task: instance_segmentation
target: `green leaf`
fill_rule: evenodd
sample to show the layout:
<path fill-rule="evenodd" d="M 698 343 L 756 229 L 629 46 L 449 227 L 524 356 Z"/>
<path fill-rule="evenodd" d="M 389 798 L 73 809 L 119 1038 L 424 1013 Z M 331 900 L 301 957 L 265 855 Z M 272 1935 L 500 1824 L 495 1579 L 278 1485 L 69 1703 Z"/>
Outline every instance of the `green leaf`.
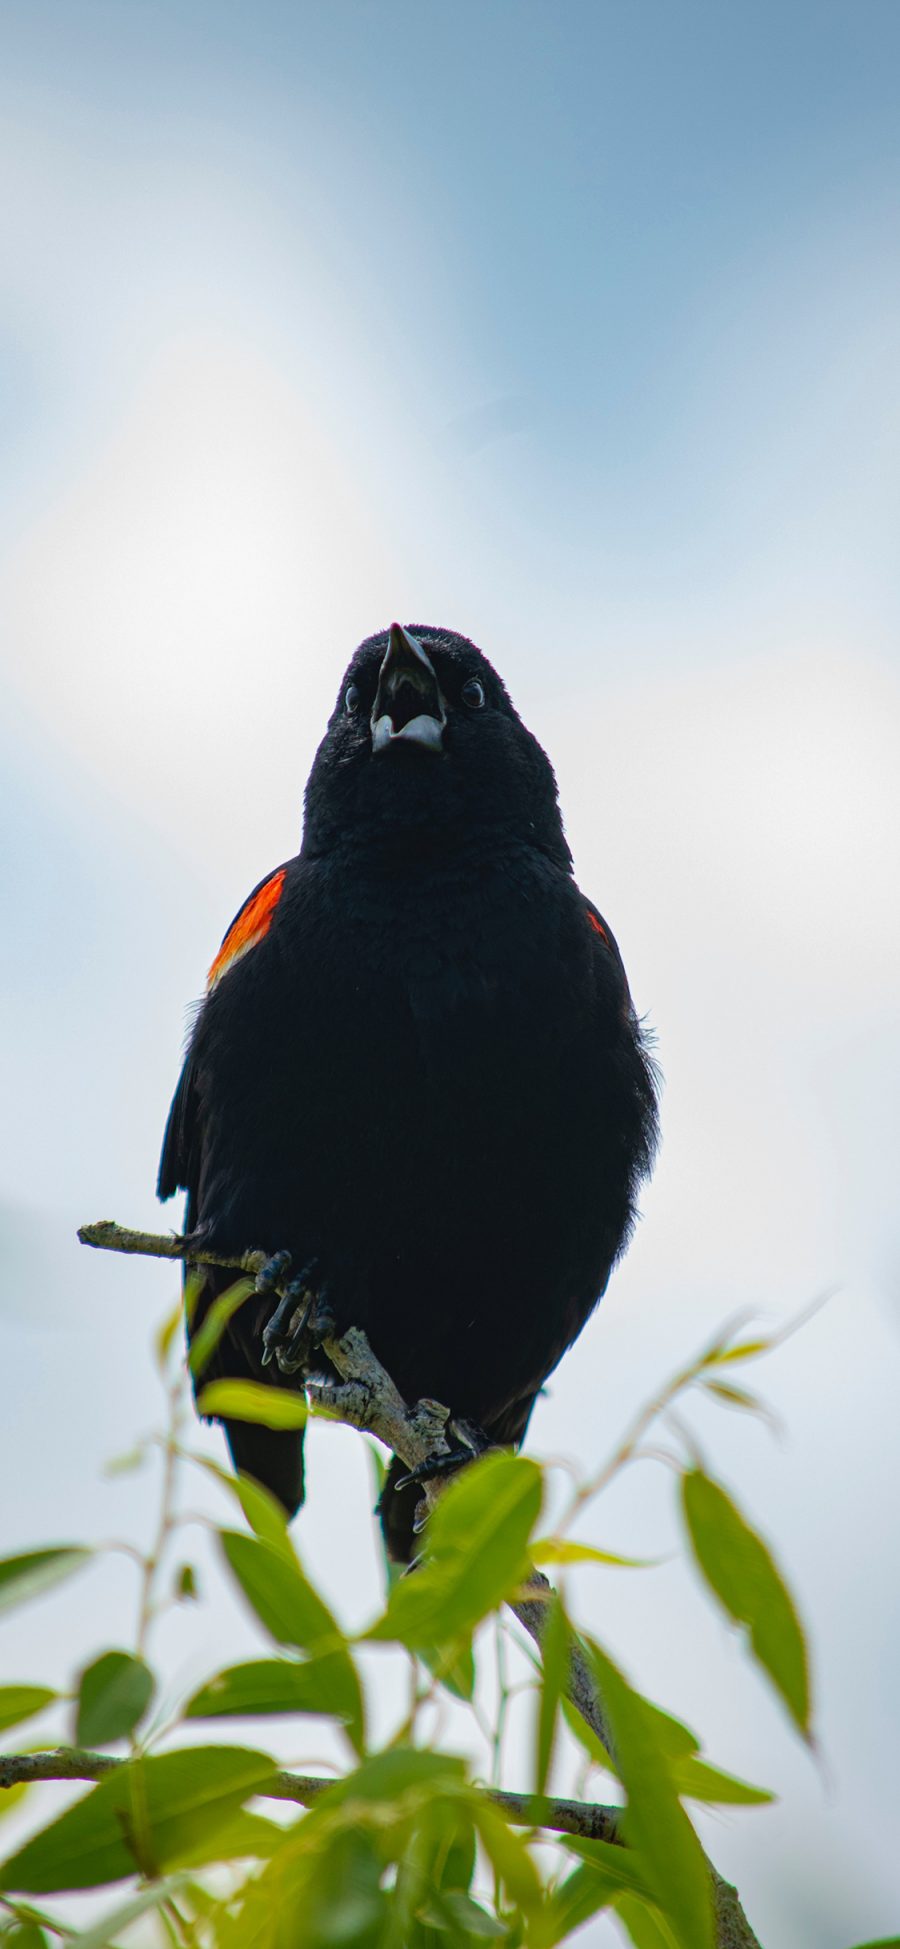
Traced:
<path fill-rule="evenodd" d="M 295 1823 L 274 1859 L 240 1891 L 240 1909 L 215 1926 L 218 1949 L 323 1949 L 326 1944 L 352 1949 L 425 1949 L 413 1921 L 415 1909 L 441 1882 L 441 1854 L 453 1850 L 461 1825 L 470 1824 L 474 1790 L 467 1786 L 464 1763 L 450 1755 L 396 1747 L 372 1757 L 317 1797 L 314 1808 Z M 387 1893 L 379 1886 L 386 1870 L 395 1864 L 401 1868 L 397 1886 Z"/>
<path fill-rule="evenodd" d="M 474 1874 L 477 1856 L 475 1831 L 469 1810 L 464 1804 L 454 1809 L 444 1801 L 439 1807 L 440 1847 L 434 1870 L 435 1884 L 441 1889 L 469 1890 Z"/>
<path fill-rule="evenodd" d="M 187 1873 L 179 1873 L 156 1881 L 150 1886 L 142 1889 L 129 1900 L 119 1905 L 85 1931 L 80 1931 L 73 1940 L 79 1949 L 106 1949 L 120 1931 L 144 1914 L 177 1895 L 190 1882 Z"/>
<path fill-rule="evenodd" d="M 189 1875 L 184 1888 L 184 1900 L 189 1906 L 194 1917 L 201 1917 L 208 1921 L 216 1912 L 218 1905 L 216 1896 L 210 1887 L 200 1881 L 193 1875 Z"/>
<path fill-rule="evenodd" d="M 704 1378 L 701 1384 L 706 1392 L 716 1400 L 733 1409 L 750 1414 L 767 1424 L 774 1433 L 781 1432 L 781 1425 L 776 1415 L 762 1398 L 748 1389 L 723 1382 Z"/>
<path fill-rule="evenodd" d="M 184 1304 L 180 1298 L 171 1311 L 167 1314 L 157 1331 L 154 1340 L 154 1350 L 157 1366 L 161 1373 L 165 1371 L 173 1341 L 181 1326 L 184 1315 Z"/>
<path fill-rule="evenodd" d="M 535 1949 L 547 1949 L 563 1940 L 600 1910 L 617 1903 L 623 1894 L 647 1895 L 646 1879 L 633 1852 L 618 1845 L 566 1836 L 562 1843 L 568 1852 L 580 1857 L 581 1865 L 562 1883 L 552 1890 L 535 1932 Z"/>
<path fill-rule="evenodd" d="M 535 1933 L 537 1949 L 544 1949 L 561 1942 L 601 1910 L 608 1907 L 617 1892 L 618 1884 L 591 1868 L 580 1865 L 573 1873 L 551 1890 Z"/>
<path fill-rule="evenodd" d="M 753 1654 L 773 1682 L 802 1735 L 809 1737 L 811 1704 L 805 1640 L 793 1601 L 766 1545 L 745 1520 L 724 1490 L 699 1469 L 692 1469 L 682 1477 L 682 1509 L 695 1559 L 704 1577 L 731 1619 L 747 1629 Z"/>
<path fill-rule="evenodd" d="M 234 1315 L 255 1290 L 254 1280 L 245 1277 L 239 1279 L 229 1288 L 212 1301 L 200 1327 L 192 1336 L 188 1358 L 189 1371 L 195 1378 L 203 1373 Z"/>
<path fill-rule="evenodd" d="M 751 1391 L 735 1385 L 707 1379 L 703 1383 L 704 1389 L 713 1396 L 729 1405 L 757 1414 L 766 1414 L 768 1411 L 760 1398 Z"/>
<path fill-rule="evenodd" d="M 335 1717 L 351 1727 L 358 1747 L 362 1735 L 361 1692 L 355 1667 L 342 1646 L 299 1664 L 286 1659 L 258 1660 L 226 1669 L 207 1682 L 190 1700 L 183 1715 L 188 1719 L 299 1713 Z"/>
<path fill-rule="evenodd" d="M 219 1533 L 225 1556 L 255 1614 L 276 1642 L 305 1650 L 317 1661 L 328 1698 L 340 1697 L 339 1713 L 357 1752 L 364 1747 L 364 1701 L 355 1664 L 337 1622 L 303 1571 L 295 1552 L 286 1537 L 278 1548 L 256 1537 L 249 1537 L 238 1532 L 224 1531 Z M 318 1709 L 329 1712 L 328 1704 Z"/>
<path fill-rule="evenodd" d="M 275 1821 L 240 1807 L 216 1827 L 212 1841 L 208 1833 L 202 1833 L 191 1843 L 187 1843 L 179 1853 L 179 1859 L 187 1869 L 199 1868 L 213 1861 L 233 1862 L 239 1860 L 267 1860 L 284 1845 L 285 1828 Z"/>
<path fill-rule="evenodd" d="M 53 1689 L 35 1685 L 20 1684 L 0 1687 L 0 1732 L 4 1732 L 10 1728 L 36 1715 L 60 1696 Z"/>
<path fill-rule="evenodd" d="M 153 1675 L 143 1660 L 121 1651 L 110 1651 L 100 1656 L 85 1669 L 79 1683 L 75 1741 L 81 1746 L 103 1746 L 128 1736 L 145 1714 L 153 1697 L 155 1686 Z"/>
<path fill-rule="evenodd" d="M 388 1896 L 380 1887 L 380 1862 L 371 1838 L 343 1832 L 311 1867 L 308 1904 L 298 1904 L 291 1936 L 292 1944 L 300 1940 L 307 1949 L 307 1920 L 313 1949 L 363 1949 L 375 1949 L 388 1939 L 388 1919 L 396 1904 L 396 1892 Z"/>
<path fill-rule="evenodd" d="M 855 1946 L 855 1949 L 900 1949 L 900 1936 L 895 1936 L 890 1938 L 881 1938 L 876 1941 L 867 1942 L 863 1944 Z"/>
<path fill-rule="evenodd" d="M 219 1531 L 219 1539 L 227 1562 L 255 1614 L 276 1642 L 312 1652 L 321 1651 L 345 1642 L 337 1622 L 303 1571 L 293 1548 L 274 1547 L 263 1539 L 232 1531 Z"/>
<path fill-rule="evenodd" d="M 452 1695 L 470 1703 L 474 1695 L 476 1676 L 474 1652 L 470 1641 L 465 1640 L 460 1643 L 436 1647 L 421 1647 L 417 1654 L 431 1672 L 447 1689 Z"/>
<path fill-rule="evenodd" d="M 530 1560 L 536 1564 L 560 1564 L 596 1563 L 608 1566 L 635 1569 L 657 1567 L 663 1559 L 640 1559 L 608 1552 L 562 1538 L 546 1537 L 533 1542 L 530 1549 Z"/>
<path fill-rule="evenodd" d="M 757 1338 L 744 1341 L 731 1346 L 717 1349 L 707 1356 L 704 1364 L 721 1365 L 755 1358 L 769 1351 L 777 1342 L 778 1336 L 761 1336 Z"/>
<path fill-rule="evenodd" d="M 394 1889 L 389 1894 L 379 1886 L 384 1866 L 374 1835 L 339 1828 L 330 1832 L 316 1830 L 316 1849 L 287 1846 L 262 1875 L 244 1885 L 241 1910 L 233 1922 L 217 1917 L 214 1932 L 219 1949 L 283 1949 L 347 1949 L 386 1949 L 397 1902 Z M 403 1937 L 396 1949 L 407 1949 Z"/>
<path fill-rule="evenodd" d="M 542 1888 L 535 1866 L 524 1840 L 512 1830 L 500 1812 L 487 1800 L 473 1796 L 472 1813 L 479 1839 L 495 1873 L 504 1886 L 508 1899 L 527 1915 L 535 1915 L 542 1903 Z"/>
<path fill-rule="evenodd" d="M 534 1790 L 537 1795 L 544 1792 L 549 1773 L 555 1739 L 560 1698 L 566 1686 L 569 1664 L 570 1629 L 560 1598 L 555 1594 L 548 1607 L 544 1634 L 541 1646 L 542 1670 L 536 1729 L 536 1744 L 534 1774 Z"/>
<path fill-rule="evenodd" d="M 206 1286 L 206 1274 L 200 1266 L 192 1265 L 185 1273 L 182 1295 L 182 1301 L 185 1320 L 189 1333 L 193 1326 Z"/>
<path fill-rule="evenodd" d="M 181 1865 L 220 1858 L 217 1840 L 241 1805 L 271 1779 L 277 1767 L 269 1755 L 252 1750 L 221 1746 L 199 1747 L 124 1763 L 28 1842 L 0 1867 L 0 1889 L 45 1893 L 99 1886 L 140 1872 L 149 1877 Z"/>
<path fill-rule="evenodd" d="M 185 1562 L 180 1565 L 176 1571 L 174 1582 L 174 1591 L 176 1598 L 180 1601 L 195 1601 L 199 1596 L 197 1578 L 195 1569 L 192 1564 Z"/>
<path fill-rule="evenodd" d="M 706 1762 L 700 1755 L 700 1746 L 695 1734 L 680 1721 L 645 1698 L 643 1704 L 652 1721 L 653 1734 L 668 1762 L 671 1775 L 680 1795 L 710 1804 L 740 1804 L 751 1805 L 768 1803 L 775 1797 L 769 1792 L 746 1783 Z"/>
<path fill-rule="evenodd" d="M 208 1457 L 192 1452 L 191 1459 L 217 1480 L 233 1500 L 237 1502 L 250 1526 L 258 1536 L 287 1556 L 289 1560 L 294 1561 L 294 1552 L 288 1533 L 286 1516 L 283 1507 L 271 1493 L 250 1477 L 226 1469 Z"/>
<path fill-rule="evenodd" d="M 408 1795 L 438 1793 L 449 1788 L 458 1790 L 464 1786 L 466 1769 L 464 1761 L 452 1755 L 407 1747 L 395 1747 L 369 1757 L 353 1772 L 332 1783 L 317 1800 L 316 1809 L 324 1813 L 329 1808 L 351 1801 L 387 1807 L 390 1803 Z"/>
<path fill-rule="evenodd" d="M 275 1496 L 252 1478 L 238 1473 L 228 1477 L 228 1485 L 251 1529 L 260 1539 L 293 1561 L 295 1555 L 289 1535 L 285 1510 Z"/>
<path fill-rule="evenodd" d="M 768 1791 L 745 1782 L 717 1768 L 700 1758 L 699 1742 L 689 1728 L 645 1698 L 642 1703 L 650 1718 L 654 1737 L 665 1758 L 673 1784 L 681 1797 L 708 1804 L 758 1805 L 772 1801 L 775 1797 Z M 615 1770 L 601 1743 L 567 1699 L 562 1699 L 562 1712 L 571 1731 L 596 1763 L 611 1771 Z"/>
<path fill-rule="evenodd" d="M 146 1443 L 140 1443 L 130 1450 L 112 1457 L 104 1463 L 102 1471 L 104 1478 L 111 1479 L 137 1471 L 146 1464 L 148 1449 Z"/>
<path fill-rule="evenodd" d="M 652 1722 L 653 1737 L 668 1761 L 677 1763 L 699 1753 L 700 1745 L 696 1735 L 684 1723 L 644 1697 L 643 1705 Z"/>
<path fill-rule="evenodd" d="M 66 1545 L 29 1552 L 0 1560 L 0 1611 L 5 1611 L 46 1591 L 84 1566 L 93 1553 L 83 1546 Z"/>
<path fill-rule="evenodd" d="M 615 1767 L 611 1758 L 597 1735 L 567 1698 L 563 1698 L 560 1703 L 563 1716 L 570 1732 L 590 1758 L 593 1764 L 615 1775 Z"/>
<path fill-rule="evenodd" d="M 198 1397 L 197 1408 L 200 1415 L 241 1420 L 276 1430 L 302 1429 L 306 1424 L 308 1411 L 304 1396 L 271 1384 L 238 1380 L 216 1380 L 206 1386 Z"/>
<path fill-rule="evenodd" d="M 384 1455 L 374 1440 L 364 1436 L 363 1441 L 371 1478 L 373 1499 L 375 1506 L 379 1502 L 387 1480 L 388 1468 Z"/>
<path fill-rule="evenodd" d="M 681 1804 L 671 1773 L 666 1744 L 672 1733 L 659 1727 L 659 1716 L 629 1684 L 596 1642 L 584 1640 L 610 1722 L 615 1747 L 617 1770 L 627 1790 L 628 1802 L 623 1818 L 623 1833 L 635 1851 L 654 1900 L 673 1929 L 680 1949 L 713 1949 L 713 1928 L 709 1874 L 700 1845 Z"/>
<path fill-rule="evenodd" d="M 16 1923 L 10 1930 L 4 1931 L 1 1938 L 5 1949 L 48 1949 L 48 1940 L 44 1931 L 37 1922 L 28 1920 Z"/>
<path fill-rule="evenodd" d="M 457 1938 L 474 1937 L 478 1939 L 508 1940 L 507 1929 L 464 1891 L 451 1890 L 432 1896 L 425 1908 L 419 1911 L 419 1919 L 438 1930 L 452 1931 Z"/>
<path fill-rule="evenodd" d="M 560 1840 L 566 1851 L 579 1857 L 584 1865 L 599 1876 L 616 1895 L 631 1892 L 650 1899 L 650 1884 L 645 1868 L 634 1851 L 614 1843 L 567 1835 Z"/>
<path fill-rule="evenodd" d="M 493 1451 L 465 1469 L 444 1493 L 430 1517 L 427 1534 L 428 1556 L 423 1567 L 393 1586 L 384 1615 L 365 1634 L 368 1639 L 400 1642 L 417 1652 L 464 1638 L 521 1583 L 528 1570 L 528 1539 L 540 1512 L 543 1485 L 539 1467 L 527 1458 Z"/>
<path fill-rule="evenodd" d="M 750 1784 L 701 1760 L 690 1757 L 672 1764 L 672 1776 L 680 1796 L 708 1805 L 760 1805 L 772 1803 L 776 1797 L 772 1792 Z"/>
<path fill-rule="evenodd" d="M 18 1805 L 27 1793 L 31 1792 L 33 1783 L 29 1782 L 17 1782 L 0 1790 L 0 1821 L 6 1818 L 9 1813 Z"/>
<path fill-rule="evenodd" d="M 680 1949 L 681 1939 L 674 1934 L 658 1909 L 638 1896 L 626 1895 L 619 1898 L 616 1903 L 616 1911 L 625 1925 L 635 1949 Z"/>

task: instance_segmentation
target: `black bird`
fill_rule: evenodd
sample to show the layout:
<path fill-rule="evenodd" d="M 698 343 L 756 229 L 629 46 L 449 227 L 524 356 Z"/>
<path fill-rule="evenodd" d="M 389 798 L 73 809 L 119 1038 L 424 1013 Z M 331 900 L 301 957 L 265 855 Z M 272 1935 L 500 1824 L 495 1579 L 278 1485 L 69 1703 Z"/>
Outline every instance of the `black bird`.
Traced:
<path fill-rule="evenodd" d="M 165 1131 L 158 1195 L 187 1189 L 186 1231 L 215 1251 L 290 1253 L 292 1287 L 277 1306 L 270 1286 L 239 1309 L 203 1378 L 268 1376 L 275 1384 L 297 1386 L 323 1333 L 359 1324 L 408 1402 L 430 1395 L 498 1444 L 522 1441 L 537 1392 L 588 1319 L 634 1226 L 636 1188 L 651 1166 L 656 1136 L 655 1078 L 609 926 L 575 884 L 550 762 L 517 714 L 499 677 L 473 642 L 442 628 L 397 625 L 364 641 L 352 658 L 307 784 L 302 849 L 255 888 L 227 933 L 212 968 Z M 235 1465 L 268 1486 L 291 1514 L 303 1499 L 302 1437 L 231 1420 L 225 1427 Z M 416 1496 L 395 1491 L 402 1467 L 394 1460 L 380 1511 L 389 1549 L 401 1561 L 410 1555 Z M 195 1324 L 231 1275 L 208 1269 Z"/>

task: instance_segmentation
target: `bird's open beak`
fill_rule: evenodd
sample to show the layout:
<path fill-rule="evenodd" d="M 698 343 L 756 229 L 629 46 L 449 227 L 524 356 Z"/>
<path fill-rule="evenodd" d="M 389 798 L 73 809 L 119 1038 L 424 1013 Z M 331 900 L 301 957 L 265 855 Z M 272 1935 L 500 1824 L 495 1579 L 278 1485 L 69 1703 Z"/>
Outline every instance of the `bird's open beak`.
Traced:
<path fill-rule="evenodd" d="M 373 752 L 377 753 L 400 740 L 440 752 L 446 718 L 446 709 L 433 666 L 423 646 L 397 622 L 391 625 L 388 647 L 380 670 L 378 687 L 370 722 Z"/>

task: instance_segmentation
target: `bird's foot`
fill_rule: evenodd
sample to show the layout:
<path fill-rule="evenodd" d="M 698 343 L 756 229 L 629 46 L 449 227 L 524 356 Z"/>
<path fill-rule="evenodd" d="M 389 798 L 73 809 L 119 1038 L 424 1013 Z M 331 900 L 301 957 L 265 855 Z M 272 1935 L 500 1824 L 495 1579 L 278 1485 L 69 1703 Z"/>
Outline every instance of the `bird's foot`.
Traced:
<path fill-rule="evenodd" d="M 463 1467 L 487 1451 L 491 1444 L 486 1434 L 475 1425 L 460 1418 L 451 1417 L 447 1424 L 447 1433 L 452 1439 L 452 1446 L 444 1452 L 435 1452 L 396 1481 L 395 1489 L 399 1491 L 411 1486 L 420 1486 Z"/>
<path fill-rule="evenodd" d="M 260 1268 L 255 1277 L 255 1289 L 258 1294 L 264 1295 L 279 1291 L 291 1264 L 291 1253 L 285 1249 L 271 1255 Z"/>
<path fill-rule="evenodd" d="M 274 1358 L 282 1374 L 292 1375 L 308 1367 L 313 1352 L 335 1331 L 336 1321 L 325 1286 L 319 1282 L 319 1263 L 313 1259 L 284 1285 L 283 1281 L 291 1263 L 289 1252 L 272 1255 L 257 1275 L 256 1290 L 264 1294 L 280 1291 L 281 1295 L 273 1313 L 263 1330 L 262 1366 L 268 1366 Z"/>

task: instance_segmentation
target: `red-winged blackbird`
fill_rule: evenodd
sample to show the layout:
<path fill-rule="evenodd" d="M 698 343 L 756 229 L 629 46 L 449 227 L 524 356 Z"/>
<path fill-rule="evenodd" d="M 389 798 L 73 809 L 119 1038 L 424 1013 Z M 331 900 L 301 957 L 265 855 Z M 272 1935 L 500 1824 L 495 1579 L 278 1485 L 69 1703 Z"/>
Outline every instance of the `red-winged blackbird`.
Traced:
<path fill-rule="evenodd" d="M 604 920 L 575 884 L 550 761 L 519 718 L 498 675 L 471 641 L 441 628 L 395 626 L 364 641 L 353 657 L 307 783 L 302 849 L 249 895 L 214 960 L 165 1133 L 158 1189 L 162 1198 L 187 1189 L 186 1230 L 219 1252 L 289 1252 L 294 1288 L 276 1308 L 271 1290 L 239 1309 L 204 1376 L 260 1377 L 295 1387 L 323 1330 L 360 1325 L 408 1402 L 430 1395 L 500 1444 L 521 1442 L 538 1389 L 587 1321 L 632 1230 L 636 1189 L 651 1163 L 657 1127 L 653 1078 L 616 943 Z M 302 1437 L 231 1420 L 225 1426 L 235 1464 L 268 1486 L 292 1514 L 303 1497 Z M 395 1493 L 401 1466 L 393 1462 L 381 1511 L 389 1549 L 408 1558 L 417 1497 Z M 196 1322 L 231 1275 L 208 1269 Z M 307 1291 L 317 1296 L 299 1328 L 296 1308 Z"/>

